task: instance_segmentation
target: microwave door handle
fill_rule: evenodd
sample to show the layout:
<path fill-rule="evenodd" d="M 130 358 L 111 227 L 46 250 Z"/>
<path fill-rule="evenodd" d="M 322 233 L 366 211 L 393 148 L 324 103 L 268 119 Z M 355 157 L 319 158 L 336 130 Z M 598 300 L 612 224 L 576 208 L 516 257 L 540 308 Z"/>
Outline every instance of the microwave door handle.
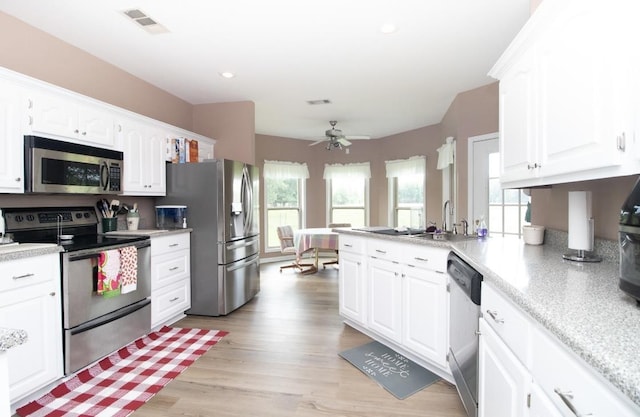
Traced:
<path fill-rule="evenodd" d="M 100 180 L 102 189 L 106 191 L 108 187 L 109 181 L 109 168 L 106 162 L 107 161 L 101 161 L 100 174 Z"/>

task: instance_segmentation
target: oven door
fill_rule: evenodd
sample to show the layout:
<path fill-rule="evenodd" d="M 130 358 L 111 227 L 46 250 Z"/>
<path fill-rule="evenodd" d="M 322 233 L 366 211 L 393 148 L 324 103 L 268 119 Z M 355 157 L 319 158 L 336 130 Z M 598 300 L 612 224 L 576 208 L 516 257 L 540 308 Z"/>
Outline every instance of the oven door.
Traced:
<path fill-rule="evenodd" d="M 102 248 L 63 253 L 62 258 L 63 323 L 65 329 L 71 329 L 102 316 L 150 297 L 151 277 L 150 239 L 128 244 L 116 245 Z M 137 289 L 129 293 L 107 298 L 96 293 L 97 277 L 97 261 L 100 251 L 122 248 L 134 244 L 137 248 Z"/>

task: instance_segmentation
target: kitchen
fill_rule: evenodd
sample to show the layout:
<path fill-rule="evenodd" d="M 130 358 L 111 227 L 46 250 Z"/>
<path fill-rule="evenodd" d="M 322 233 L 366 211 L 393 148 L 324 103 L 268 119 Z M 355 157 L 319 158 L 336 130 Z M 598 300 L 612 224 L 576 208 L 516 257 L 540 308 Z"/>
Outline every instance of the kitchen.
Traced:
<path fill-rule="evenodd" d="M 198 105 L 193 114 L 193 125 L 189 124 L 189 107 L 178 100 L 171 100 L 161 91 L 150 91 L 154 98 L 164 98 L 173 103 L 176 111 L 158 118 L 173 124 L 180 125 L 202 132 L 217 139 L 216 154 L 234 159 L 255 160 L 271 159 L 307 161 L 310 167 L 311 175 L 308 186 L 309 190 L 324 189 L 321 172 L 324 162 L 343 163 L 364 157 L 372 162 L 371 201 L 378 202 L 371 207 L 371 224 L 386 224 L 386 178 L 375 170 L 381 171 L 382 159 L 405 158 L 415 154 L 426 153 L 432 159 L 445 136 L 452 135 L 458 138 L 459 173 L 460 181 L 464 184 L 467 174 L 464 138 L 498 130 L 498 89 L 496 83 L 461 93 L 456 98 L 440 123 L 386 138 L 375 144 L 375 149 L 367 150 L 368 144 L 357 143 L 352 149 L 352 157 L 337 152 L 321 153 L 296 140 L 262 135 L 256 135 L 255 144 L 249 127 L 254 125 L 253 103 L 235 103 L 228 105 Z M 636 177 L 627 176 L 613 179 L 604 179 L 585 183 L 560 185 L 545 189 L 533 190 L 533 220 L 550 228 L 566 231 L 567 191 L 577 189 L 591 189 L 595 195 L 594 214 L 596 221 L 596 236 L 612 240 L 617 239 L 617 214 Z M 6 66 L 60 84 L 70 83 L 58 74 L 40 74 L 36 64 L 3 57 L 9 62 L 1 62 Z M 309 226 L 324 225 L 324 193 L 309 193 Z M 11 27 L 24 39 L 42 38 L 42 34 L 7 16 L 2 16 L 4 28 Z M 441 209 L 441 202 L 436 197 L 427 201 L 427 211 L 429 219 L 439 220 Z M 33 204 L 31 196 L 2 196 L 2 205 Z M 54 39 L 47 39 L 46 49 L 58 48 L 60 54 L 73 53 L 68 46 L 63 45 Z M 440 195 L 439 181 L 427 181 L 427 195 Z M 464 217 L 464 209 L 467 204 L 465 192 L 460 192 L 459 197 L 460 217 Z M 224 128 L 229 131 L 215 131 L 216 117 L 226 121 Z M 428 164 L 427 178 L 435 178 L 439 176 L 433 164 Z M 226 145 L 221 138 L 232 137 L 231 130 L 237 141 L 234 146 Z M 143 210 L 151 217 L 153 202 L 143 202 Z M 148 91 L 153 89 L 141 83 L 135 86 Z M 106 72 L 114 71 L 113 68 L 101 68 Z M 75 88 L 82 91 L 87 85 Z M 138 102 L 131 107 L 143 106 Z M 93 57 L 82 56 L 88 61 Z M 467 188 L 461 183 L 461 190 Z M 328 159 L 319 161 L 319 157 Z"/>

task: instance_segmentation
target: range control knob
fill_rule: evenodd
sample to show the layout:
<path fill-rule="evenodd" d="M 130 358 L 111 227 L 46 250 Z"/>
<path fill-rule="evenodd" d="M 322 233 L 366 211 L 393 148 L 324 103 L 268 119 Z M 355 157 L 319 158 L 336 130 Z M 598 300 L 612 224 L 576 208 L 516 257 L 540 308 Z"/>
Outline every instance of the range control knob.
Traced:
<path fill-rule="evenodd" d="M 26 215 L 26 217 L 27 221 L 31 221 L 30 222 L 35 220 L 35 216 L 33 214 L 30 214 Z"/>
<path fill-rule="evenodd" d="M 83 215 L 82 213 L 76 213 L 75 216 L 77 219 L 81 219 Z"/>

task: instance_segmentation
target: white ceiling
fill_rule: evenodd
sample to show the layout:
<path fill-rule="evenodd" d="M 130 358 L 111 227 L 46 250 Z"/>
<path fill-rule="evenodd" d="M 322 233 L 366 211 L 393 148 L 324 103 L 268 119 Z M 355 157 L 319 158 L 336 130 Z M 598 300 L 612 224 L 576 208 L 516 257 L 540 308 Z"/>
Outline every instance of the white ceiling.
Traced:
<path fill-rule="evenodd" d="M 339 120 L 338 126 L 346 135 L 371 135 L 374 139 L 440 122 L 456 94 L 493 82 L 486 74 L 528 18 L 530 0 L 229 0 L 224 2 L 217 0 L 0 0 L 0 10 L 88 52 L 193 104 L 251 100 L 256 105 L 256 133 L 312 140 L 322 138 L 330 120 Z M 121 11 L 139 8 L 168 29 L 168 33 L 151 35 L 124 16 Z M 384 23 L 395 23 L 399 29 L 393 34 L 382 34 L 379 27 Z M 329 99 L 331 104 L 311 107 L 306 100 Z M 231 70 L 237 76 L 225 80 L 218 73 Z"/>

